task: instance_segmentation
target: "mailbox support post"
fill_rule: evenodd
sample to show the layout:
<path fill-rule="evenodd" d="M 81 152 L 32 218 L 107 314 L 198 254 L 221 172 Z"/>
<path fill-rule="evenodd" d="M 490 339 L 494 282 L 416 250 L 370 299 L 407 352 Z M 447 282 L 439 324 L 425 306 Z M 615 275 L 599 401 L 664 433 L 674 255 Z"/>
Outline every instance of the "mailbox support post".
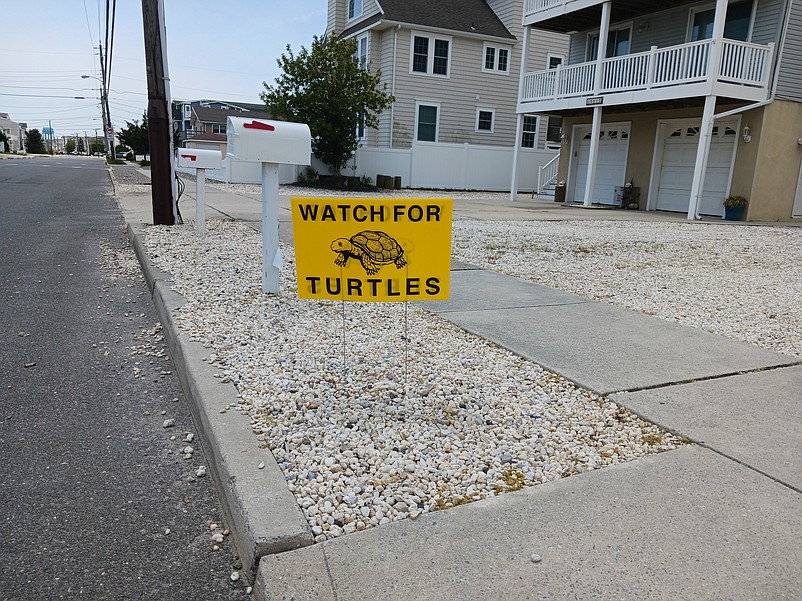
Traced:
<path fill-rule="evenodd" d="M 196 224 L 195 229 L 198 234 L 205 234 L 205 173 L 206 169 L 221 169 L 222 165 L 222 160 L 221 153 L 215 150 L 211 150 L 188 148 L 180 148 L 178 154 L 178 166 L 182 168 L 194 168 L 196 175 Z"/>
<path fill-rule="evenodd" d="M 205 234 L 205 168 L 196 168 L 196 233 L 201 234 Z"/>
<path fill-rule="evenodd" d="M 279 294 L 279 269 L 282 263 L 279 246 L 278 220 L 279 206 L 279 188 L 278 163 L 273 163 L 265 162 L 261 163 L 262 187 L 262 288 L 264 293 Z"/>
<path fill-rule="evenodd" d="M 262 189 L 262 288 L 264 293 L 279 294 L 279 273 L 283 263 L 279 248 L 278 224 L 279 204 L 279 179 L 278 170 L 280 164 L 302 165 L 309 164 L 311 153 L 311 132 L 306 124 L 238 117 L 227 117 L 227 155 L 233 160 L 256 162 L 261 163 Z"/>

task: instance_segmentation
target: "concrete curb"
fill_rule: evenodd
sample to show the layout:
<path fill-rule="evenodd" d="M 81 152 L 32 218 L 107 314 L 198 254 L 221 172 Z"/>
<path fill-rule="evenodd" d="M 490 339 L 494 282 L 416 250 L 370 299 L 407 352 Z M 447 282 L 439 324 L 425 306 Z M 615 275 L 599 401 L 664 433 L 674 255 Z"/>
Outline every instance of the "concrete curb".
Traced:
<path fill-rule="evenodd" d="M 127 232 L 141 266 L 156 309 L 164 328 L 165 337 L 184 391 L 189 400 L 195 423 L 204 444 L 209 470 L 218 489 L 223 511 L 245 570 L 249 570 L 251 578 L 255 577 L 259 561 L 262 556 L 300 548 L 312 544 L 313 536 L 294 496 L 288 489 L 282 472 L 268 448 L 260 447 L 247 419 L 235 411 L 224 411 L 227 405 L 237 402 L 237 393 L 233 384 L 224 384 L 214 375 L 220 372 L 204 361 L 210 351 L 199 343 L 190 341 L 189 337 L 176 327 L 173 316 L 184 303 L 183 297 L 170 289 L 168 274 L 153 267 L 143 247 L 140 230 L 128 224 Z"/>

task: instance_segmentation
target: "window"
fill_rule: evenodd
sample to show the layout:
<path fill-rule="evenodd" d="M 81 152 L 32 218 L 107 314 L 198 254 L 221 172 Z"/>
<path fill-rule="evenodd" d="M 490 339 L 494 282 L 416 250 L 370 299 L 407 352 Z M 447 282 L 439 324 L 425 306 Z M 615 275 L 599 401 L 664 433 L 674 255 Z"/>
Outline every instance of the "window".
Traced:
<path fill-rule="evenodd" d="M 446 76 L 448 73 L 449 42 L 445 40 L 435 39 L 434 50 L 433 68 L 432 70 L 434 74 Z"/>
<path fill-rule="evenodd" d="M 547 143 L 554 145 L 555 144 L 559 145 L 562 141 L 561 137 L 562 135 L 562 117 L 548 117 L 547 132 L 546 137 Z"/>
<path fill-rule="evenodd" d="M 537 139 L 538 127 L 538 119 L 536 116 L 528 115 L 524 115 L 523 120 L 521 146 L 524 148 L 535 148 Z"/>
<path fill-rule="evenodd" d="M 494 129 L 494 123 L 495 109 L 491 108 L 477 108 L 475 130 L 477 132 L 493 133 Z"/>
<path fill-rule="evenodd" d="M 565 58 L 563 55 L 558 55 L 548 54 L 547 59 L 547 69 L 555 69 L 563 64 L 564 64 Z"/>
<path fill-rule="evenodd" d="M 348 0 L 348 20 L 358 17 L 362 14 L 362 0 Z"/>
<path fill-rule="evenodd" d="M 221 134 L 225 134 L 226 132 L 226 124 L 222 124 L 214 123 L 216 124 L 212 124 L 212 132 L 214 133 Z"/>
<path fill-rule="evenodd" d="M 510 48 L 485 44 L 484 49 L 484 56 L 483 71 L 494 72 L 505 74 L 509 74 Z"/>
<path fill-rule="evenodd" d="M 629 53 L 631 34 L 631 25 L 609 30 L 606 58 L 621 56 L 625 55 Z M 599 33 L 595 33 L 590 36 L 589 47 L 589 55 L 588 60 L 596 60 L 598 56 Z"/>
<path fill-rule="evenodd" d="M 417 130 L 416 140 L 423 141 L 436 142 L 438 135 L 438 120 L 439 106 L 435 104 L 418 104 L 417 109 L 417 123 L 416 132 Z"/>
<path fill-rule="evenodd" d="M 435 37 L 413 32 L 411 54 L 411 67 L 410 72 L 415 73 L 449 77 L 450 52 L 450 39 Z"/>
<path fill-rule="evenodd" d="M 412 70 L 415 72 L 426 73 L 428 68 L 428 56 L 429 38 L 417 36 L 414 36 L 413 51 Z"/>
<path fill-rule="evenodd" d="M 364 35 L 356 38 L 356 45 L 355 56 L 361 69 L 368 69 L 368 35 Z M 364 140 L 366 137 L 366 127 L 364 114 L 360 114 L 358 117 L 356 132 L 358 140 Z"/>
<path fill-rule="evenodd" d="M 358 141 L 359 140 L 366 140 L 366 126 L 364 114 L 359 114 L 356 131 Z"/>
<path fill-rule="evenodd" d="M 725 38 L 743 41 L 747 41 L 749 37 L 753 8 L 753 0 L 747 0 L 742 2 L 736 2 L 729 5 L 726 14 L 724 33 Z M 715 8 L 710 9 L 702 10 L 695 9 L 691 11 L 691 18 L 689 38 L 692 42 L 712 38 L 715 14 Z"/>
<path fill-rule="evenodd" d="M 368 36 L 364 35 L 357 38 L 356 43 L 356 49 L 355 56 L 359 62 L 359 66 L 363 69 L 367 69 L 368 65 Z"/>

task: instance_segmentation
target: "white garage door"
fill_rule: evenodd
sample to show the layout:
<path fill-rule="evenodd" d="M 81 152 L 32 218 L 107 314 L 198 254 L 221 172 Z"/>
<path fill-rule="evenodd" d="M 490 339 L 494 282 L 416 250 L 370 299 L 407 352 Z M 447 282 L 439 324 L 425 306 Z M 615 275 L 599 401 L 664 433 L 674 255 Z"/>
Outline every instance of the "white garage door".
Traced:
<path fill-rule="evenodd" d="M 700 121 L 695 123 L 671 124 L 667 126 L 662 156 L 658 187 L 656 209 L 661 210 L 683 212 L 687 212 L 690 204 L 690 196 L 700 130 Z M 719 122 L 713 128 L 710 151 L 699 212 L 704 215 L 723 216 L 723 201 L 728 192 L 732 167 L 732 160 L 737 138 L 736 122 Z"/>
<path fill-rule="evenodd" d="M 600 133 L 598 159 L 592 199 L 594 203 L 615 205 L 615 187 L 625 184 L 627 158 L 630 129 L 630 124 L 603 124 Z M 573 184 L 571 192 L 574 202 L 583 202 L 587 178 L 592 130 L 589 126 L 576 129 L 575 139 L 579 139 L 573 166 L 574 173 Z"/>

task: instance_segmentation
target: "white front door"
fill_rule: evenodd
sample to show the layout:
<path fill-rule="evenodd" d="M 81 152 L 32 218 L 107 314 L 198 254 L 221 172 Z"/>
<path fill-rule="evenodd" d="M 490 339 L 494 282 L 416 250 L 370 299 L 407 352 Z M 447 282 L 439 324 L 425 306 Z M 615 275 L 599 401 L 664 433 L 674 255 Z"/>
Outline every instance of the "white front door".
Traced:
<path fill-rule="evenodd" d="M 625 181 L 629 139 L 630 135 L 630 124 L 605 124 L 601 126 L 596 174 L 591 202 L 609 205 L 617 204 L 615 198 L 615 187 L 624 185 Z M 579 126 L 574 129 L 573 138 L 576 142 L 573 149 L 571 171 L 573 175 L 571 179 L 569 200 L 583 203 L 587 178 L 592 130 L 591 126 Z"/>
<path fill-rule="evenodd" d="M 656 210 L 688 212 L 700 130 L 700 121 L 685 122 L 669 122 L 659 125 L 663 130 L 662 160 L 658 166 L 658 173 Z M 713 127 L 709 157 L 699 209 L 699 214 L 724 217 L 723 200 L 728 194 L 737 139 L 737 121 L 717 122 Z"/>

